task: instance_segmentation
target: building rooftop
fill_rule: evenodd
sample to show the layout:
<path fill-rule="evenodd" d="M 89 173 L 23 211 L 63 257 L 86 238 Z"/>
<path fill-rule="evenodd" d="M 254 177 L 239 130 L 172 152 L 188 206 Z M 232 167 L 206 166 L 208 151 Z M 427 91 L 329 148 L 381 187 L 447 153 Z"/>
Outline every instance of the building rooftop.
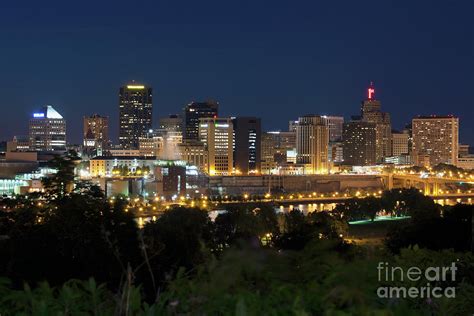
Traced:
<path fill-rule="evenodd" d="M 131 160 L 135 159 L 140 160 L 156 160 L 158 159 L 154 156 L 98 156 L 91 159 L 89 160 Z"/>
<path fill-rule="evenodd" d="M 40 111 L 33 113 L 33 118 L 39 118 L 58 119 L 63 119 L 63 116 L 58 113 L 51 105 L 47 105 L 43 107 L 42 107 Z"/>
<path fill-rule="evenodd" d="M 442 119 L 455 118 L 459 118 L 453 115 L 431 115 L 421 116 L 421 115 L 414 118 L 415 119 Z"/>

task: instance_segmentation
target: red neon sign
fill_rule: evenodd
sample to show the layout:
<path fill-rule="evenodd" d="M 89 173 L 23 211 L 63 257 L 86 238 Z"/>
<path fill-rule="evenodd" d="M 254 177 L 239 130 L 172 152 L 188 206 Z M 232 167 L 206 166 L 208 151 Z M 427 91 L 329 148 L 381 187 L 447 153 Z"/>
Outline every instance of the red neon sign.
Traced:
<path fill-rule="evenodd" d="M 374 99 L 375 95 L 375 89 L 373 83 L 374 82 L 370 82 L 370 85 L 368 89 L 368 99 L 370 100 Z"/>
<path fill-rule="evenodd" d="M 368 99 L 372 99 L 375 93 L 375 89 L 373 88 L 368 88 Z"/>

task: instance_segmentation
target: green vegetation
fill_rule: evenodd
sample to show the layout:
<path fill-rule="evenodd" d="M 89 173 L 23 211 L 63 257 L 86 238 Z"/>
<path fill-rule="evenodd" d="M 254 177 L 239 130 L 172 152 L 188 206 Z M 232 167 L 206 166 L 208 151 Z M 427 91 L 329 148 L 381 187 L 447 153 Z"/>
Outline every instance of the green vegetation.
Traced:
<path fill-rule="evenodd" d="M 116 198 L 111 204 L 96 186 L 86 182 L 77 182 L 72 186 L 71 174 L 74 160 L 72 156 L 53 162 L 62 169 L 50 180 L 47 192 L 36 197 L 22 197 L 1 201 L 6 211 L 0 213 L 0 309 L 2 315 L 232 315 L 321 315 L 460 315 L 474 312 L 474 257 L 470 251 L 472 214 L 472 206 L 459 205 L 451 208 L 441 208 L 416 190 L 395 190 L 383 193 L 381 200 L 370 197 L 351 200 L 330 212 L 317 212 L 306 215 L 298 210 L 278 215 L 269 204 L 249 203 L 233 206 L 211 222 L 206 211 L 196 208 L 175 207 L 139 230 L 132 213 L 126 211 L 126 199 Z M 381 283 L 377 279 L 378 262 L 389 262 L 402 267 L 418 266 L 422 267 L 446 265 L 455 261 L 459 269 L 454 281 L 439 286 L 455 286 L 457 299 L 436 298 L 428 299 L 386 299 L 377 297 L 376 292 Z M 378 237 L 381 242 L 373 248 L 350 243 L 354 229 L 347 224 L 350 219 L 372 220 L 378 212 L 409 218 L 381 228 Z M 364 227 L 382 224 L 374 220 Z"/>

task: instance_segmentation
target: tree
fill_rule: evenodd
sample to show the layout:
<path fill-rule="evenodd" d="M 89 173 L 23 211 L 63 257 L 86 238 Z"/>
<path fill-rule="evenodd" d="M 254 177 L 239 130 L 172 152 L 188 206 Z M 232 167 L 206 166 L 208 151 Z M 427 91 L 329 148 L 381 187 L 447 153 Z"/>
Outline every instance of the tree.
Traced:
<path fill-rule="evenodd" d="M 166 275 L 174 275 L 182 266 L 187 272 L 205 261 L 210 251 L 214 249 L 212 230 L 212 223 L 209 218 L 206 211 L 196 208 L 177 207 L 167 211 L 159 218 L 154 222 L 150 222 L 146 224 L 143 230 L 143 236 L 149 261 L 149 266 L 155 278 L 159 281 L 164 281 Z"/>
<path fill-rule="evenodd" d="M 368 220 L 375 220 L 377 213 L 382 210 L 382 205 L 380 199 L 370 196 L 361 199 L 357 198 L 350 199 L 342 204 L 338 204 L 333 211 L 334 215 L 338 214 L 338 218 L 343 218 L 347 221 Z"/>
<path fill-rule="evenodd" d="M 382 208 L 391 213 L 397 216 L 410 216 L 415 220 L 422 221 L 425 219 L 436 218 L 440 216 L 440 210 L 439 208 L 430 197 L 424 195 L 414 188 L 408 189 L 395 189 L 388 191 L 384 191 L 381 198 Z"/>
<path fill-rule="evenodd" d="M 254 213 L 258 222 L 260 228 L 259 235 L 262 236 L 267 234 L 271 234 L 275 238 L 279 232 L 279 228 L 278 221 L 275 209 L 272 205 L 258 203 L 254 205 Z"/>
<path fill-rule="evenodd" d="M 214 221 L 216 241 L 220 248 L 225 248 L 239 240 L 243 240 L 256 244 L 260 245 L 260 237 L 266 228 L 262 225 L 263 221 L 258 220 L 255 213 L 256 210 L 255 205 L 245 204 L 246 205 L 233 206 L 228 208 L 227 212 L 218 215 Z"/>
<path fill-rule="evenodd" d="M 337 213 L 333 214 L 332 212 L 326 211 L 320 212 L 314 212 L 309 215 L 308 218 L 309 221 L 313 227 L 314 232 L 313 234 L 329 239 L 340 238 L 346 234 L 348 229 L 348 225 L 346 220 L 337 215 Z"/>
<path fill-rule="evenodd" d="M 288 249 L 296 250 L 303 249 L 308 242 L 312 239 L 316 237 L 310 223 L 305 215 L 301 211 L 297 209 L 293 209 L 292 211 L 283 215 L 283 228 L 281 233 L 276 240 L 275 244 L 277 248 Z"/>
<path fill-rule="evenodd" d="M 45 189 L 47 194 L 52 197 L 61 198 L 73 190 L 73 182 L 75 177 L 74 170 L 76 165 L 80 160 L 80 159 L 75 151 L 71 150 L 64 156 L 57 155 L 53 159 L 48 162 L 48 166 L 52 169 L 54 169 L 58 171 L 42 179 L 42 183 Z"/>
<path fill-rule="evenodd" d="M 35 282 L 46 279 L 53 284 L 60 284 L 71 278 L 84 279 L 94 277 L 101 282 L 107 282 L 112 287 L 119 285 L 121 276 L 125 271 L 129 263 L 132 268 L 142 261 L 137 239 L 138 228 L 132 214 L 124 212 L 123 208 L 112 206 L 104 199 L 87 190 L 80 193 L 72 192 L 53 203 L 47 203 L 40 207 L 36 206 L 32 209 L 18 210 L 14 214 L 13 220 L 14 224 L 7 233 L 9 237 L 1 248 L 2 266 L 2 274 L 8 276 L 20 284 L 24 281 Z M 24 212 L 31 215 L 25 217 Z"/>

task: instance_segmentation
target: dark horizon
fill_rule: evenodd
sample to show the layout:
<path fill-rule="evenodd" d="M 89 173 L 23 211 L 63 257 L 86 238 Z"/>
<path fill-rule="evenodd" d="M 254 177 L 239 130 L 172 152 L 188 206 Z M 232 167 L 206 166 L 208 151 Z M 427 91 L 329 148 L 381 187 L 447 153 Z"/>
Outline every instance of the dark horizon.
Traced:
<path fill-rule="evenodd" d="M 285 1 L 275 1 L 271 5 L 246 1 L 236 4 L 225 4 L 215 1 L 158 4 L 148 0 L 136 7 L 121 1 L 97 3 L 86 1 L 78 5 L 56 1 L 41 2 L 26 1 L 21 3 L 0 3 L 0 35 L 3 58 L 0 62 L 3 72 L 0 82 L 4 114 L 0 120 L 1 140 L 28 133 L 28 121 L 32 113 L 41 106 L 51 104 L 67 119 L 69 143 L 82 143 L 82 117 L 96 113 L 110 116 L 110 134 L 115 143 L 118 131 L 118 91 L 120 86 L 133 79 L 153 87 L 154 127 L 160 117 L 181 112 L 188 102 L 212 99 L 219 101 L 221 116 L 261 116 L 263 130 L 287 129 L 288 121 L 304 114 L 341 115 L 347 119 L 358 113 L 369 82 L 374 81 L 378 98 L 382 103 L 382 110 L 391 114 L 393 129 L 400 129 L 418 115 L 457 115 L 460 119 L 460 142 L 474 144 L 474 126 L 468 122 L 473 116 L 474 95 L 473 26 L 469 14 L 474 10 L 474 2 L 460 1 L 454 3 L 410 2 L 381 2 L 372 1 L 316 4 L 308 1 L 295 5 Z"/>

